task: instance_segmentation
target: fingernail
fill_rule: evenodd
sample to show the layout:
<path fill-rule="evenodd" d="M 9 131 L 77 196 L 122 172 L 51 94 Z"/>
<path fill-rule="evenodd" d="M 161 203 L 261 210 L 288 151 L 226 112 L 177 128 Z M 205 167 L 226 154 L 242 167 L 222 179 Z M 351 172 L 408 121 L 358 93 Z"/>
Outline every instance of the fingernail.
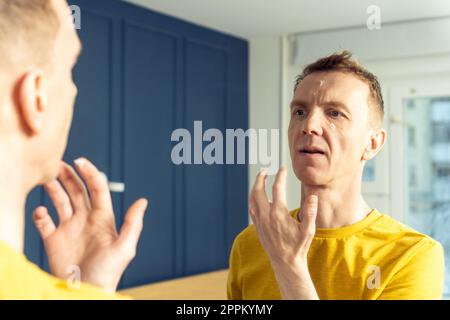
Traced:
<path fill-rule="evenodd" d="M 74 161 L 75 165 L 80 168 L 82 168 L 86 162 L 87 161 L 83 158 L 79 158 L 75 160 Z"/>
<path fill-rule="evenodd" d="M 146 212 L 149 208 L 149 201 L 145 198 L 143 198 L 145 205 L 144 206 Z"/>
<path fill-rule="evenodd" d="M 103 180 L 107 183 L 109 183 L 109 179 L 108 177 L 104 172 L 100 171 L 99 170 L 100 175 L 101 175 Z"/>
<path fill-rule="evenodd" d="M 267 172 L 266 168 L 260 168 L 259 174 L 260 173 L 261 175 L 265 175 Z"/>

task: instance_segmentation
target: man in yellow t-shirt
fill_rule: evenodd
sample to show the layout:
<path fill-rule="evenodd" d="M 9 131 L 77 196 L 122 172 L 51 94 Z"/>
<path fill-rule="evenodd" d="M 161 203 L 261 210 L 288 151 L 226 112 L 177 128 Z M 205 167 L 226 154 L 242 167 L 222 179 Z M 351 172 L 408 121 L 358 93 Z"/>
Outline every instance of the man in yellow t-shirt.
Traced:
<path fill-rule="evenodd" d="M 251 192 L 249 213 L 254 223 L 237 236 L 231 252 L 227 291 L 230 299 L 441 299 L 444 279 L 444 258 L 442 246 L 435 240 L 404 225 L 368 206 L 362 197 L 361 184 L 364 164 L 379 152 L 386 140 L 386 131 L 382 128 L 384 109 L 380 86 L 376 77 L 353 60 L 349 52 L 344 51 L 323 58 L 307 66 L 297 78 L 292 101 L 290 106 L 291 116 L 288 133 L 293 170 L 301 183 L 301 207 L 291 212 L 287 210 L 285 195 L 286 169 L 280 168 L 272 189 L 273 200 L 269 201 L 265 190 L 267 173 L 262 170 L 258 175 Z"/>
<path fill-rule="evenodd" d="M 0 266 L 0 299 L 107 299 L 124 298 L 114 294 L 123 272 L 134 256 L 143 223 L 143 218 L 148 200 L 140 199 L 129 208 L 120 232 L 116 231 L 114 214 L 107 181 L 94 165 L 82 157 L 75 161 L 75 168 L 61 161 L 66 145 L 77 90 L 72 80 L 72 71 L 81 48 L 71 17 L 71 13 L 65 0 L 1 0 L 0 5 Z M 39 269 L 23 256 L 25 205 L 27 194 L 40 183 L 44 185 L 58 213 L 59 222 L 56 226 L 45 207 L 40 207 L 35 210 L 33 218 L 44 243 L 52 276 Z"/>

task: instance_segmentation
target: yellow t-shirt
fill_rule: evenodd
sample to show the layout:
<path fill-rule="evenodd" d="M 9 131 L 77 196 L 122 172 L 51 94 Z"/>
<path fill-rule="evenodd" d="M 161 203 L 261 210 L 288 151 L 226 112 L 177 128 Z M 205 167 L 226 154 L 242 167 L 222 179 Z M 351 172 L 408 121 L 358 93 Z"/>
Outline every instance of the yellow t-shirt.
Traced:
<path fill-rule="evenodd" d="M 41 270 L 35 265 L 27 260 L 25 256 L 15 251 L 7 245 L 0 241 L 0 299 L 16 300 L 21 299 L 50 299 L 54 300 L 67 299 L 127 299 L 127 297 L 107 293 L 93 286 L 86 284 L 81 284 L 79 288 L 70 289 L 65 281 L 54 277 Z"/>
<path fill-rule="evenodd" d="M 444 276 L 444 258 L 443 249 L 439 242 L 404 225 L 374 209 L 362 220 L 354 224 L 339 228 L 322 229 L 318 228 L 308 253 L 308 266 L 312 280 L 320 299 L 442 299 Z M 280 299 L 281 297 L 269 259 L 259 241 L 255 228 L 252 224 L 239 234 L 234 241 L 230 257 L 230 269 L 228 277 L 227 292 L 229 299 Z M 290 212 L 296 220 L 299 209 Z"/>

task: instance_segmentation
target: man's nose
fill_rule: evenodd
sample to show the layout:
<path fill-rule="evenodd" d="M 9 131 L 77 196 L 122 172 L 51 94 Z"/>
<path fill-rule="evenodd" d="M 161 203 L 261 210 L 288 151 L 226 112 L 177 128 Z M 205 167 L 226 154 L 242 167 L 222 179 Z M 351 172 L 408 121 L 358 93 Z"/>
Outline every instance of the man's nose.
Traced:
<path fill-rule="evenodd" d="M 303 134 L 318 135 L 322 135 L 322 124 L 323 120 L 319 112 L 315 111 L 316 112 L 312 111 L 303 122 L 302 131 Z"/>

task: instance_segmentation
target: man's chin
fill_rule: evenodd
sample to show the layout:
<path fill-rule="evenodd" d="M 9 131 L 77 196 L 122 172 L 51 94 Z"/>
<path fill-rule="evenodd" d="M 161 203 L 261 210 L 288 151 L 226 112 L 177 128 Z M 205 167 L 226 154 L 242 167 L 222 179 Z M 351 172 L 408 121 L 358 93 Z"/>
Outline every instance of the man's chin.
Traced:
<path fill-rule="evenodd" d="M 297 177 L 302 183 L 302 184 L 315 185 L 323 185 L 325 180 L 325 178 L 322 173 L 323 172 L 320 172 L 316 169 L 312 168 L 308 168 L 300 169 L 300 168 L 295 170 L 295 173 Z"/>
<path fill-rule="evenodd" d="M 45 175 L 44 175 L 40 182 L 39 181 L 39 185 L 43 185 L 52 181 L 56 180 L 58 176 L 58 174 L 53 173 L 49 173 Z"/>
<path fill-rule="evenodd" d="M 49 163 L 48 167 L 42 172 L 42 176 L 39 182 L 39 185 L 43 185 L 47 183 L 55 180 L 58 178 L 61 166 L 61 162 L 59 161 L 55 161 L 51 164 Z"/>

